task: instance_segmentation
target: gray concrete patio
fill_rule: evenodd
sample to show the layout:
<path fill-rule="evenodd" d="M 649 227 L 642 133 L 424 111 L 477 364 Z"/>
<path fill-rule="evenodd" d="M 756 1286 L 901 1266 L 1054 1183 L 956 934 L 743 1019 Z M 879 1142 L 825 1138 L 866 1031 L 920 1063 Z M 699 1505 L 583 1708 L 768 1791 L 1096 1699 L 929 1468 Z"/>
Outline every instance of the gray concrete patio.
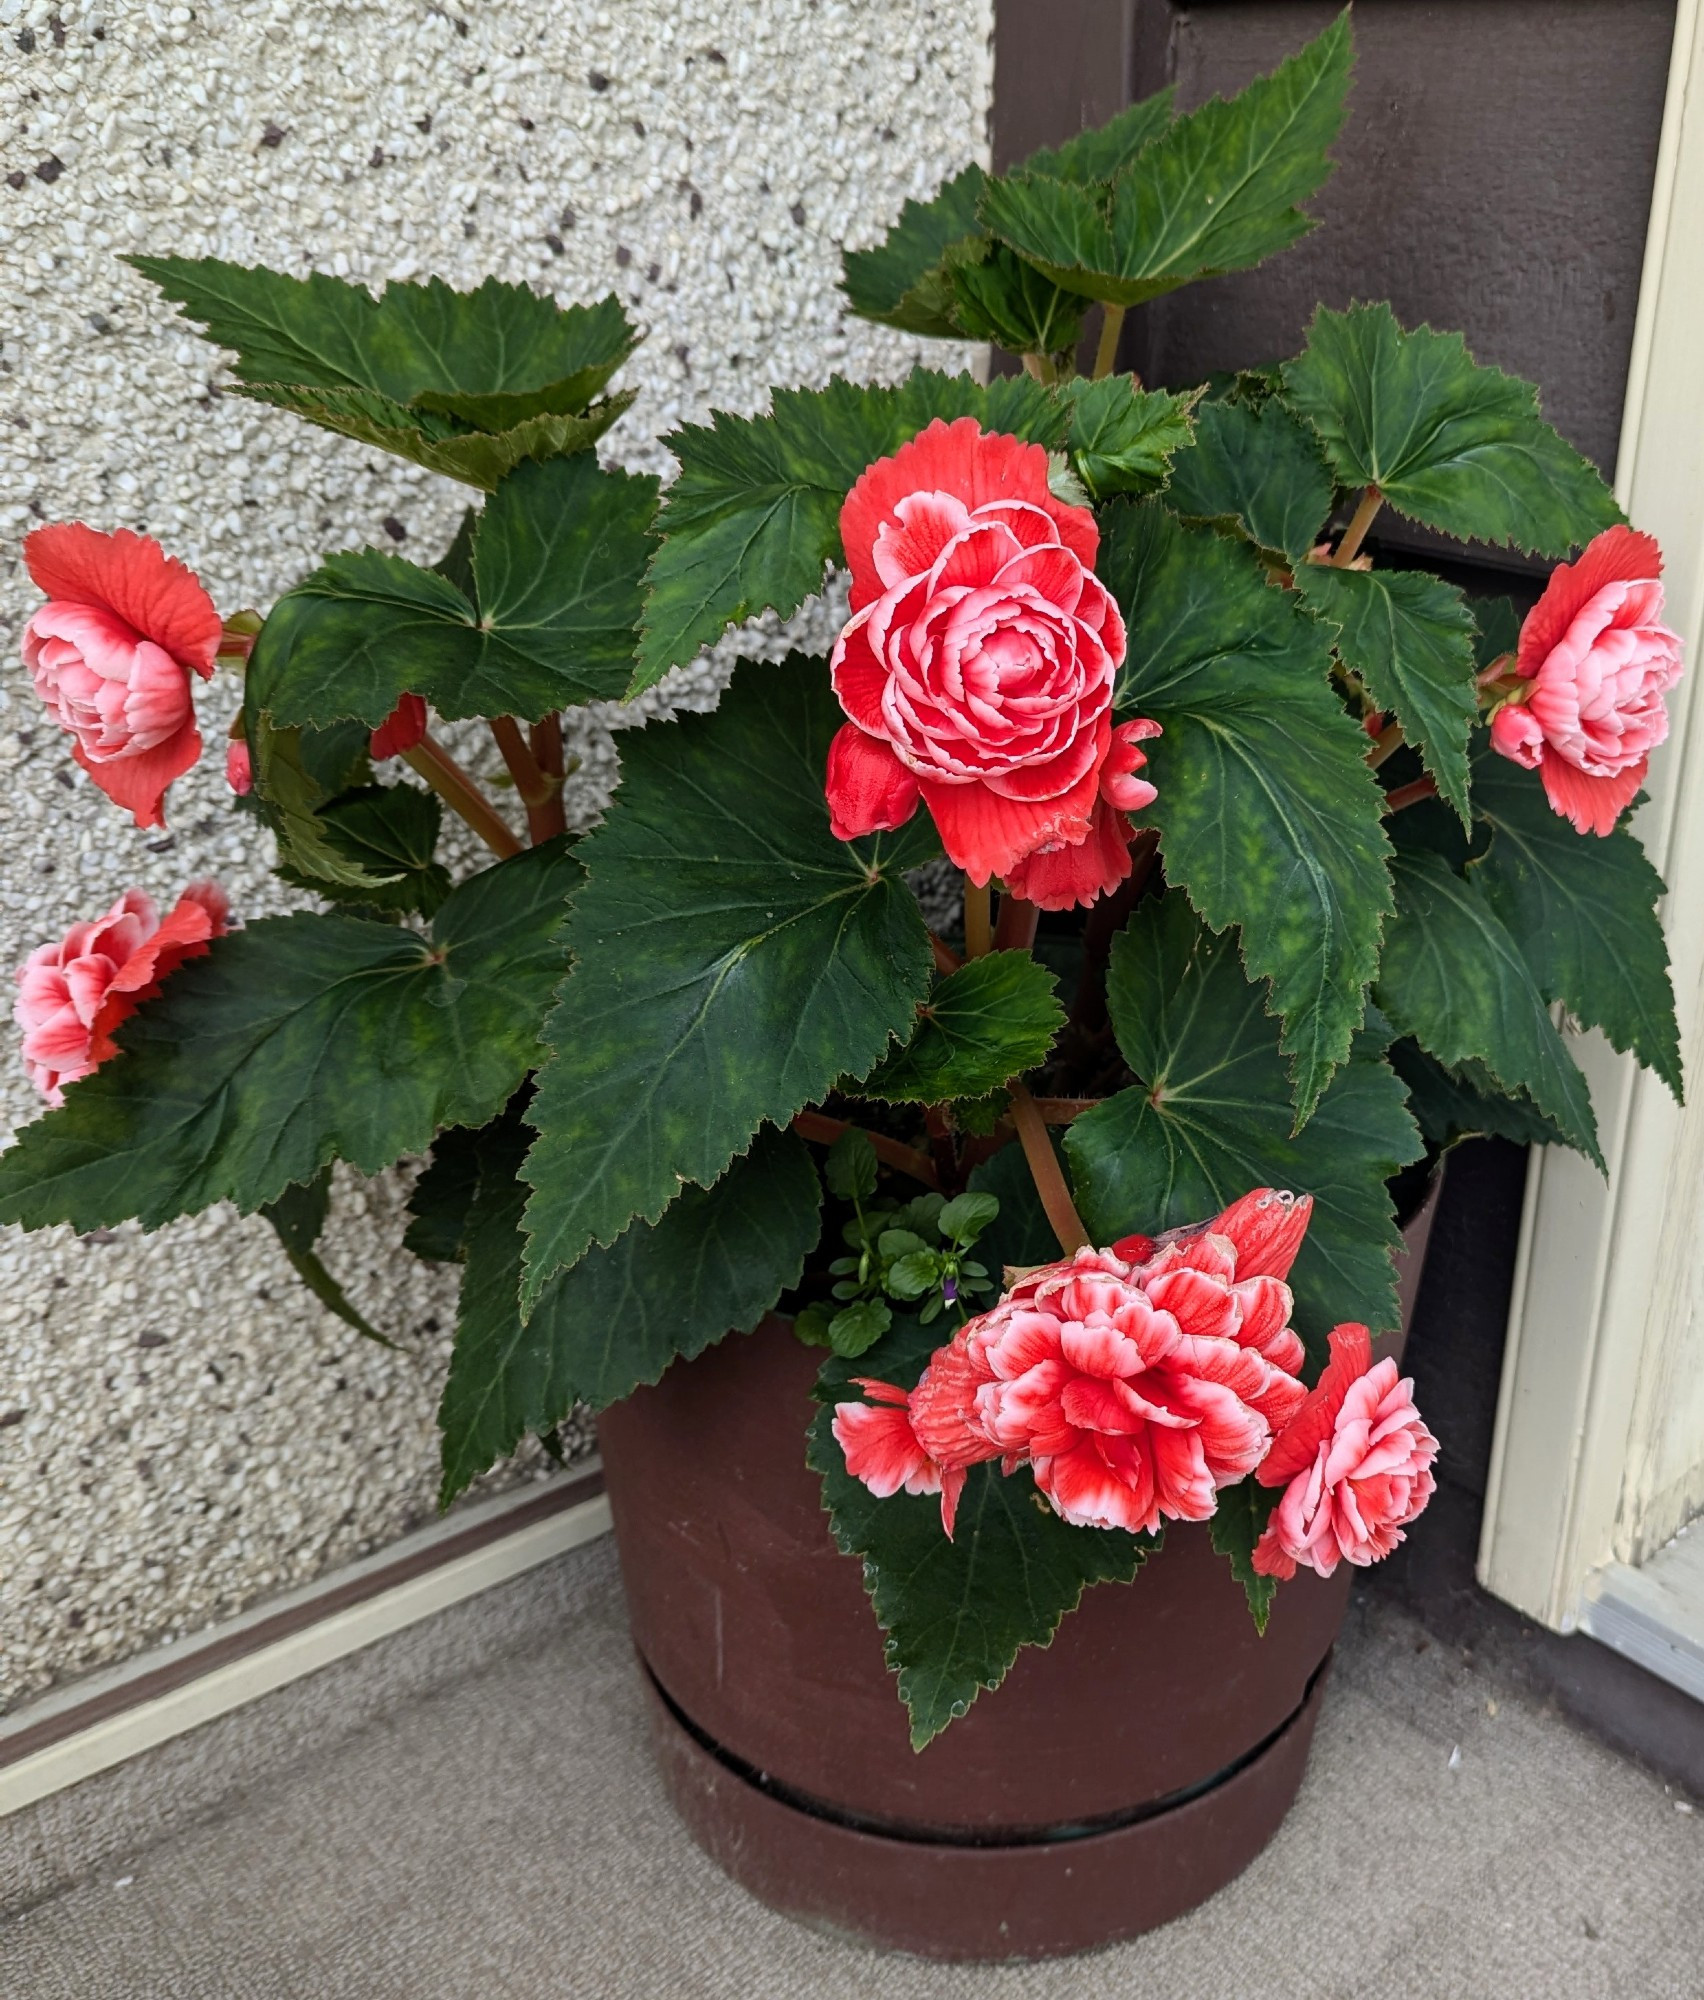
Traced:
<path fill-rule="evenodd" d="M 0 1993 L 8 2000 L 517 2000 L 573 1995 L 605 2000 L 1052 2000 L 1372 2000 L 1603 2000 L 1695 2000 L 1704 1990 L 1704 1811 L 1537 1704 L 1506 1677 L 1432 1638 L 1385 1596 L 1362 1596 L 1351 1614 L 1304 1794 L 1276 1842 L 1244 1876 L 1198 1912 L 1138 1943 L 1064 1964 L 1002 1968 L 937 1966 L 855 1950 L 768 1914 L 720 1875 L 679 1830 L 652 1774 L 611 1544 L 604 1540 L 511 1587 L 551 1614 L 437 1684 L 418 1662 L 445 1638 L 419 1626 L 281 1696 L 288 1726 L 261 1711 L 213 1727 L 254 1736 L 256 1777 L 211 1814 L 102 1865 L 0 1925 Z M 479 1624 L 479 1601 L 445 1617 Z"/>

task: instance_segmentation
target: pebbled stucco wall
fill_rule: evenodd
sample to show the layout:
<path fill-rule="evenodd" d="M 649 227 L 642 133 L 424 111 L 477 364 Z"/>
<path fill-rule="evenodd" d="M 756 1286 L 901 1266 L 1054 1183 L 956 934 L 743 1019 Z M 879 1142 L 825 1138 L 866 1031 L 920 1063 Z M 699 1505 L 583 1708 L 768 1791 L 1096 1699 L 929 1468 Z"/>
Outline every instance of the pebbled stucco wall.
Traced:
<path fill-rule="evenodd" d="M 18 630 L 33 603 L 17 544 L 38 518 L 144 527 L 198 569 L 224 610 L 266 605 L 327 549 L 369 542 L 435 558 L 466 497 L 450 483 L 222 392 L 219 361 L 117 260 L 126 249 L 217 255 L 379 281 L 436 272 L 466 286 L 490 271 L 578 299 L 616 289 L 651 337 L 621 378 L 641 395 L 609 445 L 628 464 L 662 470 L 656 434 L 711 407 L 758 408 L 770 385 L 902 372 L 913 344 L 843 318 L 834 285 L 840 241 L 860 242 L 986 144 L 991 0 L 493 0 L 223 0 L 219 7 L 124 0 L 0 0 L 0 968 L 136 882 L 167 903 L 192 876 L 216 873 L 247 917 L 286 905 L 252 833 L 231 815 L 216 755 L 174 790 L 167 835 L 138 833 L 86 786 L 15 663 Z M 453 1327 L 454 1282 L 396 1250 L 408 1175 L 341 1178 L 328 1257 L 360 1307 L 404 1344 L 397 1356 L 360 1341 L 298 1291 L 264 1224 L 222 1210 L 157 1234 L 0 1236 L 0 1708 L 378 1546 L 430 1514 L 436 1465 L 432 1413 Z M 636 719 L 606 711 L 583 719 L 571 811 L 594 814 L 615 766 L 610 730 Z M 0 1119 L 9 1127 L 37 1111 L 9 1026 L 0 1056 Z M 219 683 L 201 702 L 204 734 L 217 743 L 236 691 Z M 685 677 L 684 699 L 713 698 L 714 663 Z"/>

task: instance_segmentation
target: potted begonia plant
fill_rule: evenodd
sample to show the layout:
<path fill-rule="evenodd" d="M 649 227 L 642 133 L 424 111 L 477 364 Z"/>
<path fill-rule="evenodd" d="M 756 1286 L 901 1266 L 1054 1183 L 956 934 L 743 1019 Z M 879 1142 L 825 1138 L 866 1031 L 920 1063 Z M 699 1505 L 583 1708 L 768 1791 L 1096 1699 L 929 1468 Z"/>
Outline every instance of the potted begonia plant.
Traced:
<path fill-rule="evenodd" d="M 769 413 L 680 429 L 670 485 L 599 463 L 634 334 L 616 301 L 561 307 L 516 285 L 360 287 L 195 259 L 134 260 L 232 359 L 236 389 L 479 488 L 451 549 L 430 568 L 375 549 L 334 554 L 268 612 L 222 618 L 195 577 L 143 536 L 68 523 L 32 532 L 25 665 L 87 776 L 144 827 L 198 754 L 195 685 L 221 665 L 245 678 L 227 769 L 303 906 L 234 927 L 217 886 L 193 883 L 164 919 L 138 891 L 34 953 L 18 978 L 24 1058 L 53 1107 L 0 1158 L 0 1216 L 32 1226 L 158 1225 L 222 1201 L 265 1214 L 331 1309 L 356 1318 L 315 1252 L 334 1159 L 370 1174 L 423 1154 L 406 1248 L 463 1266 L 459 1325 L 441 1412 L 445 1502 L 523 1439 L 595 1408 L 664 1774 L 700 1839 L 771 1901 L 865 1935 L 943 1954 L 1043 1953 L 1133 1932 L 1208 1894 L 1263 1843 L 1298 1784 L 1350 1570 L 1390 1551 L 1428 1498 L 1435 1447 L 1398 1368 L 1397 1226 L 1450 1142 L 1487 1130 L 1602 1156 L 1556 1004 L 1681 1088 L 1657 879 L 1628 824 L 1679 666 L 1654 545 L 1539 413 L 1534 390 L 1378 304 L 1318 312 L 1296 357 L 1184 389 L 1147 388 L 1116 367 L 1124 313 L 1185 283 L 1258 264 L 1306 231 L 1351 78 L 1348 15 L 1243 94 L 1177 117 L 1166 92 L 999 178 L 970 166 L 844 266 L 851 309 L 914 334 L 995 343 L 1023 372 L 776 390 Z M 743 660 L 719 705 L 624 737 L 621 782 L 600 825 L 571 839 L 562 813 L 563 711 L 644 691 L 757 611 L 796 612 L 838 564 L 851 604 L 830 659 Z M 1367 532 L 1381 511 L 1559 563 L 1524 621 L 1426 571 L 1371 562 Z M 431 719 L 487 719 L 526 814 L 527 842 L 432 732 Z M 436 850 L 446 806 L 493 851 L 455 881 Z"/>

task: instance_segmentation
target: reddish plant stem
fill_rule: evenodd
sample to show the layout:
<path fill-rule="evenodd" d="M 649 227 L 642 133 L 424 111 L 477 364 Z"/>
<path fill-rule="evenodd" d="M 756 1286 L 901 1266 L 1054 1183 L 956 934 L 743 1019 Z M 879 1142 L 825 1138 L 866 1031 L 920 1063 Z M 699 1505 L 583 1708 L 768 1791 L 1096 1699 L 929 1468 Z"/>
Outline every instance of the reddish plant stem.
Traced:
<path fill-rule="evenodd" d="M 403 753 L 404 759 L 500 858 L 509 858 L 523 851 L 522 844 L 498 813 L 470 775 L 455 760 L 428 732 L 416 747 Z"/>
<path fill-rule="evenodd" d="M 932 1190 L 938 1187 L 938 1176 L 934 1162 L 925 1154 L 885 1135 L 865 1130 L 865 1134 L 878 1157 Z M 840 1120 L 818 1112 L 808 1110 L 795 1114 L 791 1126 L 802 1138 L 830 1146 L 849 1130 L 855 1129 L 849 1121 Z"/>
<path fill-rule="evenodd" d="M 1012 1115 L 1018 1136 L 1048 1220 L 1067 1257 L 1090 1241 L 1078 1214 L 1037 1104 L 1021 1081 L 1009 1084 Z"/>
<path fill-rule="evenodd" d="M 1032 1101 L 1046 1125 L 1068 1126 L 1077 1118 L 1103 1102 L 1102 1098 L 1077 1098 L 1037 1097 Z"/>
<path fill-rule="evenodd" d="M 1401 723 L 1392 722 L 1375 737 L 1366 759 L 1369 768 L 1376 770 L 1405 743 Z"/>
<path fill-rule="evenodd" d="M 1340 543 L 1330 560 L 1331 566 L 1344 568 L 1354 561 L 1371 526 L 1383 503 L 1383 496 L 1376 485 L 1369 485 L 1365 490 Z"/>
<path fill-rule="evenodd" d="M 1386 793 L 1383 810 L 1386 817 L 1407 807 L 1437 795 L 1436 780 L 1429 774 L 1413 782 L 1393 789 Z"/>
<path fill-rule="evenodd" d="M 489 726 L 525 808 L 531 842 L 535 845 L 560 831 L 560 779 L 542 770 L 513 716 L 490 718 Z"/>
<path fill-rule="evenodd" d="M 1001 896 L 993 940 L 993 949 L 997 951 L 1010 950 L 1030 951 L 1033 947 L 1040 912 L 1037 906 L 1016 895 L 1006 893 Z"/>
<path fill-rule="evenodd" d="M 540 831 L 535 833 L 535 840 L 553 837 L 566 831 L 565 807 L 562 792 L 562 781 L 566 771 L 561 718 L 560 714 L 552 712 L 533 725 L 529 734 L 532 753 L 541 771 L 556 781 L 554 793 L 545 807 L 541 808 Z"/>
<path fill-rule="evenodd" d="M 957 970 L 964 962 L 932 929 L 929 933 L 930 943 L 936 970 L 944 975 Z"/>

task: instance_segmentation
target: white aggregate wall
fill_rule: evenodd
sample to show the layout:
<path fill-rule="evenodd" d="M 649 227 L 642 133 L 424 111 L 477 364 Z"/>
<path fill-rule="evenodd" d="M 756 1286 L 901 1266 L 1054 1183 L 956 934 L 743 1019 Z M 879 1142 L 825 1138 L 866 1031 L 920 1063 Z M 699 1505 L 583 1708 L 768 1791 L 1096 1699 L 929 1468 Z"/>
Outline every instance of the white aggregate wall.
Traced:
<path fill-rule="evenodd" d="M 118 259 L 125 250 L 209 254 L 377 281 L 437 272 L 464 286 L 491 272 L 578 299 L 616 289 L 651 338 L 621 377 L 641 394 L 608 448 L 630 465 L 664 468 L 653 438 L 681 419 L 762 406 L 769 385 L 902 373 L 914 344 L 842 317 L 835 287 L 840 241 L 868 242 L 900 205 L 985 148 L 991 0 L 467 0 L 442 6 L 415 0 L 0 0 L 0 970 L 136 882 L 167 904 L 190 877 L 217 874 L 245 917 L 286 906 L 252 829 L 232 816 L 215 754 L 171 795 L 168 834 L 135 832 L 78 774 L 16 663 L 17 633 L 34 602 L 17 545 L 39 518 L 143 527 L 199 570 L 223 610 L 266 605 L 328 549 L 372 542 L 434 560 L 466 497 L 451 483 L 222 392 L 219 360 Z M 454 1281 L 398 1250 L 407 1170 L 367 1183 L 342 1176 L 328 1258 L 362 1308 L 405 1345 L 397 1356 L 358 1340 L 299 1291 L 265 1224 L 221 1210 L 158 1233 L 0 1235 L 0 1707 L 366 1552 L 430 1515 L 436 1468 L 432 1413 L 453 1327 Z M 575 816 L 595 813 L 615 764 L 606 712 L 579 729 Z M 0 1048 L 0 1120 L 14 1125 L 37 1111 L 9 1025 Z M 236 692 L 220 682 L 200 701 L 204 734 L 217 744 Z M 710 698 L 713 668 L 686 676 L 686 699 Z"/>

